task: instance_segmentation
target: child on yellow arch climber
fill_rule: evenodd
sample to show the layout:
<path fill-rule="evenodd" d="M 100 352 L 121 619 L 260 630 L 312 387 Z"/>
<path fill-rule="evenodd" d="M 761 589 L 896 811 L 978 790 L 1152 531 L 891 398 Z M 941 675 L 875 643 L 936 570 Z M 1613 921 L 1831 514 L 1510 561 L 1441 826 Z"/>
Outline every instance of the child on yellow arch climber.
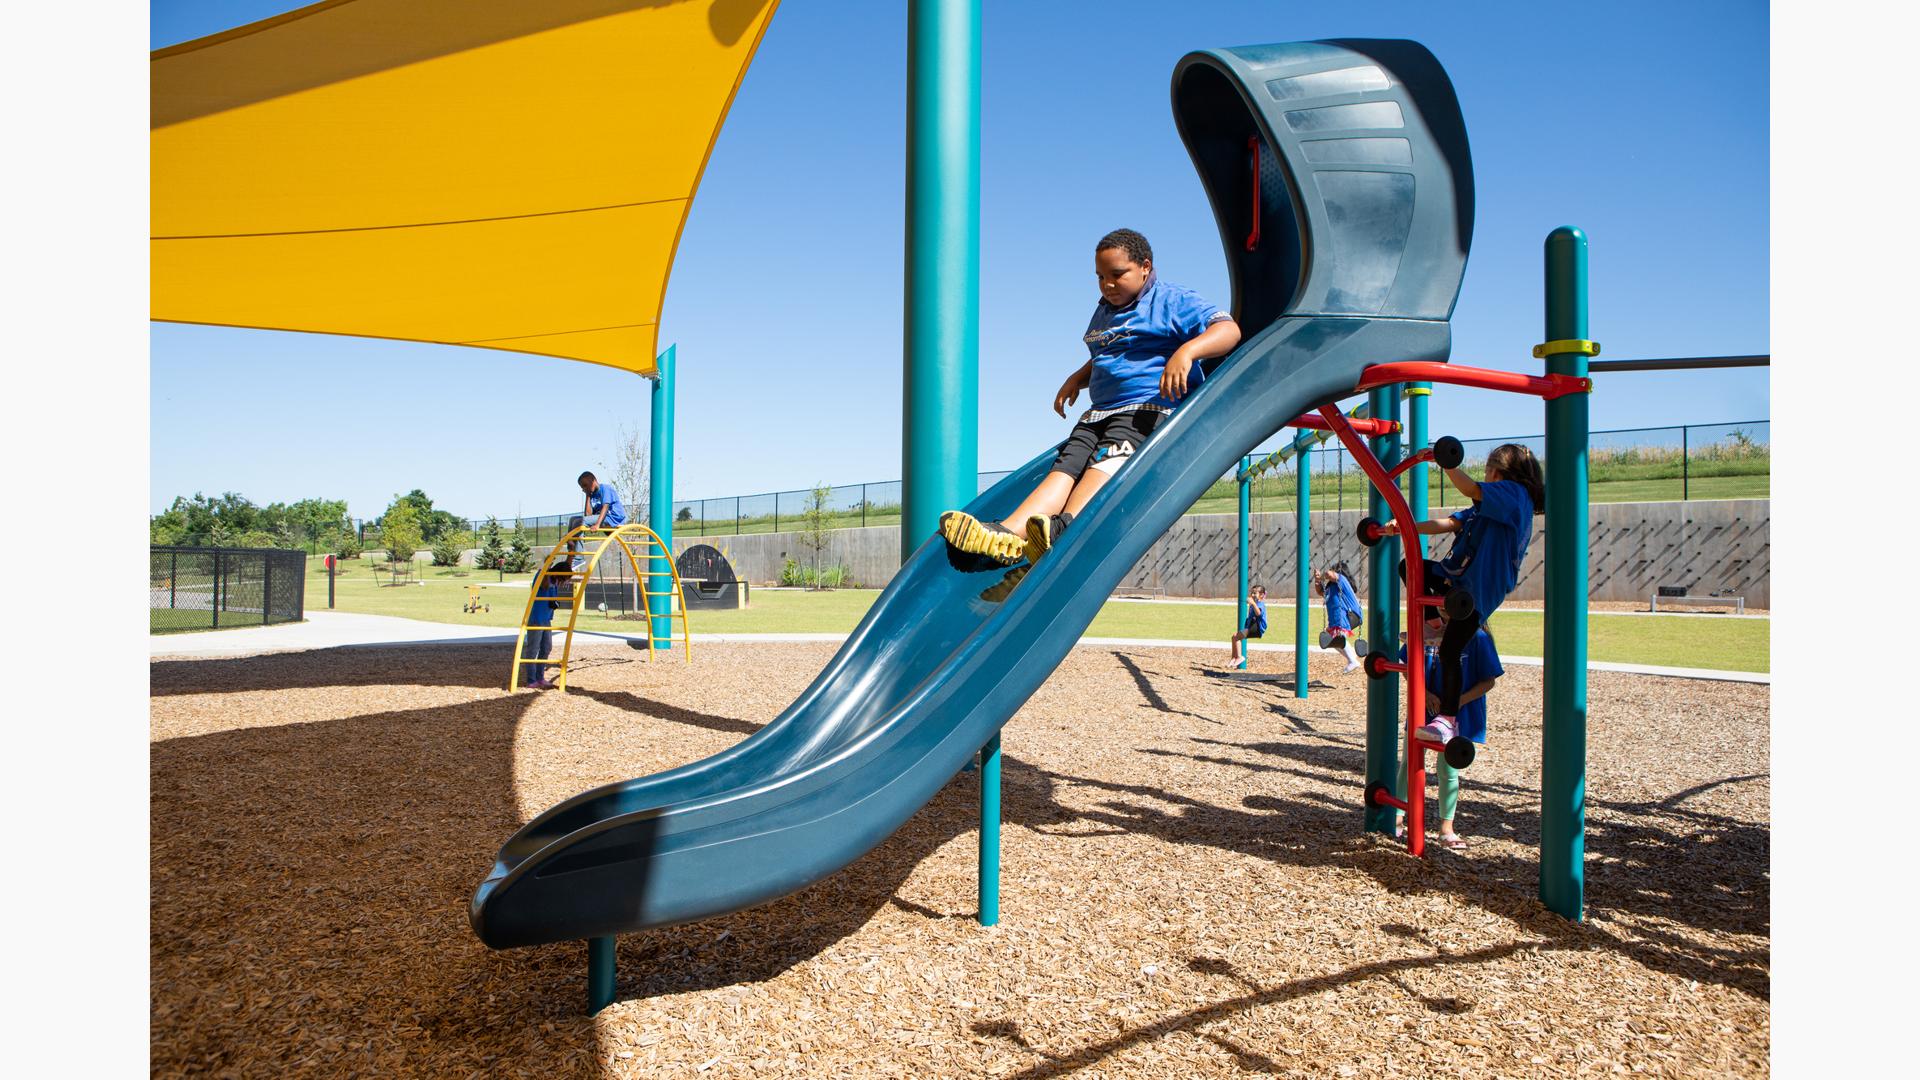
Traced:
<path fill-rule="evenodd" d="M 1187 289 L 1156 277 L 1149 243 L 1139 232 L 1123 228 L 1110 232 L 1096 244 L 1095 269 L 1101 296 L 1083 338 L 1091 359 L 1067 377 L 1054 398 L 1054 410 L 1063 418 L 1082 390 L 1090 391 L 1090 404 L 1059 451 L 1052 471 L 1004 522 L 983 522 L 958 509 L 941 515 L 941 535 L 958 551 L 990 557 L 1003 564 L 1037 561 L 1052 546 L 1073 517 L 1150 436 L 1160 420 L 1207 377 L 1201 361 L 1226 355 L 1240 343 L 1240 331 L 1230 314 Z"/>

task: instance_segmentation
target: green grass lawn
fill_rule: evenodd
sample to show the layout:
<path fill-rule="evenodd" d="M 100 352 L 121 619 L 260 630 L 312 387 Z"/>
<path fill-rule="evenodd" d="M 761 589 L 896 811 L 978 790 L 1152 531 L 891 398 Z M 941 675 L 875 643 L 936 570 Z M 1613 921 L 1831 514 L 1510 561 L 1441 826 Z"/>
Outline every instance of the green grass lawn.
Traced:
<path fill-rule="evenodd" d="M 1718 619 L 1682 613 L 1670 616 L 1592 615 L 1589 620 L 1589 656 L 1596 661 L 1762 672 L 1769 671 L 1770 622 L 1763 620 Z M 337 610 L 503 628 L 515 627 L 528 597 L 524 588 L 486 587 L 480 592 L 492 611 L 463 614 L 467 585 L 497 583 L 498 574 L 422 567 L 420 585 L 380 586 L 364 561 L 337 579 Z M 851 631 L 879 595 L 878 591 L 851 589 L 824 591 L 753 589 L 749 610 L 693 611 L 689 620 L 694 633 L 842 633 Z M 1222 647 L 1234 624 L 1234 609 L 1221 605 L 1108 602 L 1087 632 L 1088 636 L 1222 641 Z M 1502 653 L 1538 657 L 1542 652 L 1542 614 L 1536 611 L 1510 610 L 1496 615 L 1492 627 Z M 1293 608 L 1270 605 L 1268 641 L 1290 645 L 1293 637 Z M 579 629 L 635 632 L 636 623 L 586 611 L 580 615 Z M 311 575 L 307 590 L 308 610 L 326 610 L 325 569 Z M 1310 616 L 1310 632 L 1317 637 L 1324 615 L 1316 608 Z M 507 575 L 509 582 L 527 582 L 531 575 Z"/>

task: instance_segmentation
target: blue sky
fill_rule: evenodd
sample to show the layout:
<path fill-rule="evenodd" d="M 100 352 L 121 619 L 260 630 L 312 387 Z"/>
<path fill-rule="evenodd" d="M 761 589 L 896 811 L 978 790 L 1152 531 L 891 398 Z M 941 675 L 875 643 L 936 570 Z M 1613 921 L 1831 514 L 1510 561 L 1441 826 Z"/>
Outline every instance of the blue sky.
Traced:
<path fill-rule="evenodd" d="M 1427 44 L 1448 68 L 1462 99 L 1475 158 L 1478 211 L 1474 250 L 1456 316 L 1456 361 L 1531 371 L 1530 347 L 1541 338 L 1540 242 L 1554 225 L 1579 224 L 1592 238 L 1592 331 L 1610 358 L 1769 352 L 1768 16 L 1764 3 L 1455 4 L 1115 3 L 987 4 L 984 19 L 980 467 L 1010 468 L 1067 431 L 1049 407 L 1054 388 L 1085 356 L 1078 340 L 1093 302 L 1091 243 L 1120 224 L 1146 233 L 1165 277 L 1227 300 L 1217 232 L 1167 111 L 1168 74 L 1190 48 L 1341 36 L 1409 37 Z M 676 498 L 714 497 L 812 485 L 897 479 L 899 458 L 905 14 L 902 2 L 788 0 L 777 14 L 720 137 L 692 211 L 665 306 L 661 340 L 680 346 Z M 575 473 L 611 463 L 616 429 L 647 430 L 647 382 L 609 369 L 496 352 L 306 335 L 155 324 L 152 328 L 152 509 L 180 494 L 236 490 L 260 502 L 319 496 L 348 499 L 355 516 L 376 516 L 394 493 L 421 486 L 443 507 L 465 515 L 558 513 L 576 505 Z M 1770 415 L 1766 371 L 1610 377 L 1591 402 L 1595 428 L 1750 420 Z M 1444 389 L 1435 399 L 1433 430 L 1469 438 L 1539 431 L 1538 402 Z M 158 48 L 299 6 L 285 1 L 154 3 L 151 44 Z M 570 419 L 518 412 L 536 386 L 580 403 Z"/>

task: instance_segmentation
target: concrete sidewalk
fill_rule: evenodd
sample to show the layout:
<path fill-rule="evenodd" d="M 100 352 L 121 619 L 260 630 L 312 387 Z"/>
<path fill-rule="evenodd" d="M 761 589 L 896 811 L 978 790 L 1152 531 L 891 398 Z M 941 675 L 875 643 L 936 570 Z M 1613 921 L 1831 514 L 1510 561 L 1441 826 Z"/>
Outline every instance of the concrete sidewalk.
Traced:
<path fill-rule="evenodd" d="M 265 652 L 298 651 L 333 648 L 460 644 L 495 644 L 511 647 L 516 634 L 503 628 L 437 623 L 386 616 L 332 612 L 310 612 L 308 622 L 256 628 L 150 636 L 150 658 L 166 656 L 231 656 Z M 1591 661 L 1588 670 L 1770 685 L 1769 673 L 1627 664 Z M 795 633 L 729 634 L 692 634 L 692 642 L 840 642 L 849 635 L 842 633 Z M 1079 646 L 1183 648 L 1223 653 L 1224 644 L 1214 641 L 1082 637 Z M 576 629 L 581 644 L 621 641 L 646 641 L 646 634 Z M 1292 645 L 1250 643 L 1251 653 L 1293 653 Z M 1540 666 L 1542 658 L 1501 654 L 1502 663 Z"/>

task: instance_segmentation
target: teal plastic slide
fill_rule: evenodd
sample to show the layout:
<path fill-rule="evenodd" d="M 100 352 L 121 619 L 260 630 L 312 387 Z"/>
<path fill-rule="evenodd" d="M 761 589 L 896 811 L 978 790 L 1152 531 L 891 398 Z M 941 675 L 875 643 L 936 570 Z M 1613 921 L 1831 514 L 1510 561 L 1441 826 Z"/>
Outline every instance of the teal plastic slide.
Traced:
<path fill-rule="evenodd" d="M 1186 55 L 1173 73 L 1173 114 L 1218 219 L 1244 339 L 1087 506 L 1057 545 L 1001 603 L 981 598 L 1006 568 L 953 555 L 937 535 L 923 543 L 812 685 L 768 726 L 721 754 L 674 770 L 589 791 L 547 810 L 510 837 L 471 903 L 471 926 L 486 945 L 501 948 L 601 937 L 721 915 L 793 893 L 845 867 L 894 832 L 952 778 L 1056 669 L 1127 571 L 1205 490 L 1296 415 L 1351 395 L 1365 367 L 1379 362 L 1444 361 L 1472 229 L 1472 180 L 1466 136 L 1450 80 L 1428 50 L 1410 41 L 1332 41 L 1211 50 Z M 967 508 L 983 520 L 1008 514 L 1051 467 L 1049 450 L 1006 477 Z"/>

